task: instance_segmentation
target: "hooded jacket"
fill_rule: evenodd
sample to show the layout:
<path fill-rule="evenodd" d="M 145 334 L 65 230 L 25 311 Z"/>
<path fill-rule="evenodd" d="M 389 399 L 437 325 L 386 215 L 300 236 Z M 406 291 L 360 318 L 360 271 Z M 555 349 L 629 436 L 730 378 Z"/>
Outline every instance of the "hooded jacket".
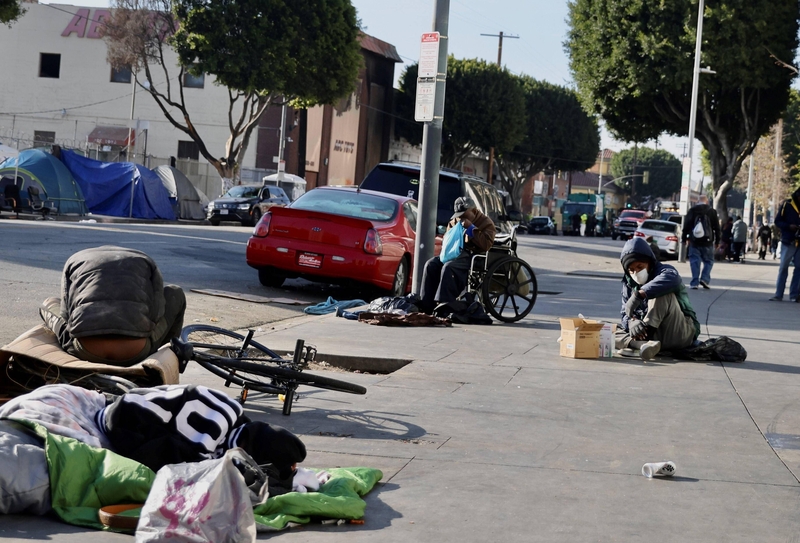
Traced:
<path fill-rule="evenodd" d="M 781 243 L 785 245 L 795 245 L 800 244 L 800 238 L 798 238 L 798 231 L 791 231 L 790 226 L 793 225 L 800 227 L 800 189 L 797 189 L 791 196 L 791 197 L 783 202 L 775 218 L 775 224 L 780 228 L 781 234 Z"/>
<path fill-rule="evenodd" d="M 628 272 L 627 268 L 623 263 L 621 318 L 621 325 L 627 332 L 629 319 L 625 313 L 625 306 L 634 289 L 644 291 L 648 299 L 661 297 L 670 294 L 675 294 L 683 314 L 691 318 L 695 329 L 695 339 L 700 335 L 700 326 L 679 273 L 673 266 L 658 262 L 649 245 L 643 238 L 635 237 L 625 243 L 619 261 L 624 262 L 634 256 L 634 260 L 649 261 L 650 265 L 648 269 L 648 281 L 643 285 L 638 285 Z M 643 303 L 634 315 L 640 320 L 647 315 L 647 304 Z"/>
<path fill-rule="evenodd" d="M 707 204 L 699 204 L 690 208 L 682 223 L 683 240 L 688 241 L 697 246 L 711 246 L 720 242 L 721 238 L 721 233 L 718 215 L 716 211 Z M 706 233 L 706 238 L 698 240 L 691 237 L 690 235 L 695 225 L 697 217 L 705 213 L 708 217 L 711 228 L 713 232 L 713 238 L 710 233 Z"/>
<path fill-rule="evenodd" d="M 740 217 L 734 223 L 732 229 L 732 237 L 733 241 L 737 243 L 746 242 L 747 236 L 748 227 Z"/>
<path fill-rule="evenodd" d="M 464 249 L 471 253 L 485 253 L 492 247 L 496 234 L 496 227 L 491 219 L 476 208 L 470 208 L 461 216 L 465 219 L 469 220 L 474 226 L 473 235 L 465 237 Z M 448 225 L 448 229 L 454 226 L 458 219 L 452 218 Z"/>

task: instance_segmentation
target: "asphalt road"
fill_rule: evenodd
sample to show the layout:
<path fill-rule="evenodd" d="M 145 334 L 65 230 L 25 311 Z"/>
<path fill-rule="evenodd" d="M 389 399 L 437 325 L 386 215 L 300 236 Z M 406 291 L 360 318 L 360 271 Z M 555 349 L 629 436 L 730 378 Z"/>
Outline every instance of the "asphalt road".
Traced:
<path fill-rule="evenodd" d="M 60 295 L 61 270 L 68 257 L 79 250 L 102 245 L 115 245 L 143 250 L 155 260 L 162 272 L 165 282 L 180 285 L 187 295 L 186 323 L 212 323 L 229 329 L 260 328 L 276 321 L 302 315 L 302 306 L 254 303 L 193 293 L 191 289 L 214 289 L 239 293 L 286 297 L 317 303 L 331 296 L 338 300 L 360 298 L 369 300 L 375 293 L 365 289 L 344 288 L 298 280 L 290 280 L 279 290 L 260 285 L 256 272 L 245 264 L 245 246 L 252 229 L 236 226 L 115 224 L 2 220 L 0 224 L 0 284 L 3 292 L 0 307 L 0 345 L 5 344 L 40 322 L 37 308 L 46 297 Z M 534 267 L 539 278 L 539 287 L 544 293 L 562 291 L 569 286 L 562 282 L 563 273 L 579 269 L 600 269 L 619 270 L 617 258 L 623 242 L 608 239 L 574 238 L 523 235 L 519 237 L 518 253 Z"/>

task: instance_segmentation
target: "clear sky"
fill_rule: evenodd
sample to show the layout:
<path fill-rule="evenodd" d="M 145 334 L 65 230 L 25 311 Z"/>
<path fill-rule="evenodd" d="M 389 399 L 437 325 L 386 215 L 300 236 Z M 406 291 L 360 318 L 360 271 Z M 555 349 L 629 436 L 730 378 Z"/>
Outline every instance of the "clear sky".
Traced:
<path fill-rule="evenodd" d="M 497 60 L 498 41 L 497 37 L 485 37 L 480 34 L 505 34 L 519 37 L 503 39 L 502 64 L 514 74 L 524 74 L 556 84 L 572 86 L 568 60 L 563 47 L 567 31 L 567 0 L 450 0 L 449 35 L 448 52 L 459 58 L 482 58 L 493 62 Z M 394 45 L 406 65 L 418 61 L 420 34 L 431 31 L 433 24 L 434 0 L 352 0 L 364 27 L 365 32 Z M 689 139 L 665 136 L 658 141 L 660 147 L 680 157 Z M 619 150 L 631 146 L 625 142 L 616 141 L 603 129 L 601 147 Z M 86 6 L 109 6 L 109 0 L 76 0 L 75 4 Z M 699 167 L 700 142 L 694 141 L 693 171 L 697 172 Z M 404 65 L 397 65 L 396 78 L 400 76 Z"/>

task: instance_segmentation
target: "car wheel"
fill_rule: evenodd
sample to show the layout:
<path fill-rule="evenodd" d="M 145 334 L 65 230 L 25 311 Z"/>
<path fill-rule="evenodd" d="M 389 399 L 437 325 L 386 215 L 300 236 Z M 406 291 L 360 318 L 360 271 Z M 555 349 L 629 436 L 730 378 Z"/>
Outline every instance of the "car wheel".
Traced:
<path fill-rule="evenodd" d="M 251 222 L 251 226 L 255 226 L 258 222 L 260 219 L 262 214 L 260 208 L 257 207 L 253 209 Z"/>
<path fill-rule="evenodd" d="M 267 287 L 278 288 L 282 286 L 285 280 L 284 276 L 271 270 L 259 269 L 258 274 L 259 280 L 262 285 Z"/>
<path fill-rule="evenodd" d="M 219 226 L 220 224 L 220 220 L 218 219 L 210 219 L 210 222 L 212 226 Z"/>
<path fill-rule="evenodd" d="M 407 257 L 403 257 L 400 262 L 396 271 L 391 291 L 391 295 L 394 297 L 401 297 L 405 296 L 409 275 L 409 265 Z"/>

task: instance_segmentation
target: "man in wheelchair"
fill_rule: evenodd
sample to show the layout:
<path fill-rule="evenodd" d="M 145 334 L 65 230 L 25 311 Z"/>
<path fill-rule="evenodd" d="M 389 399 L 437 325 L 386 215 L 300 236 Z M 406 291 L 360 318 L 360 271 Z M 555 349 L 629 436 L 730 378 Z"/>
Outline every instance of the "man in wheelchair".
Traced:
<path fill-rule="evenodd" d="M 622 291 L 621 326 L 616 335 L 616 349 L 638 350 L 642 360 L 650 360 L 662 350 L 680 350 L 690 348 L 700 333 L 700 326 L 690 302 L 681 277 L 675 267 L 658 262 L 645 238 L 635 237 L 625 243 L 620 258 L 624 271 Z"/>
<path fill-rule="evenodd" d="M 448 230 L 460 221 L 465 231 L 465 237 L 462 251 L 458 257 L 445 263 L 438 256 L 426 261 L 421 288 L 421 303 L 420 308 L 424 313 L 433 313 L 437 304 L 454 303 L 466 286 L 473 254 L 485 253 L 492 247 L 496 233 L 496 227 L 490 218 L 477 209 L 475 202 L 470 197 L 459 197 L 454 204 L 454 213 L 448 225 Z"/>

